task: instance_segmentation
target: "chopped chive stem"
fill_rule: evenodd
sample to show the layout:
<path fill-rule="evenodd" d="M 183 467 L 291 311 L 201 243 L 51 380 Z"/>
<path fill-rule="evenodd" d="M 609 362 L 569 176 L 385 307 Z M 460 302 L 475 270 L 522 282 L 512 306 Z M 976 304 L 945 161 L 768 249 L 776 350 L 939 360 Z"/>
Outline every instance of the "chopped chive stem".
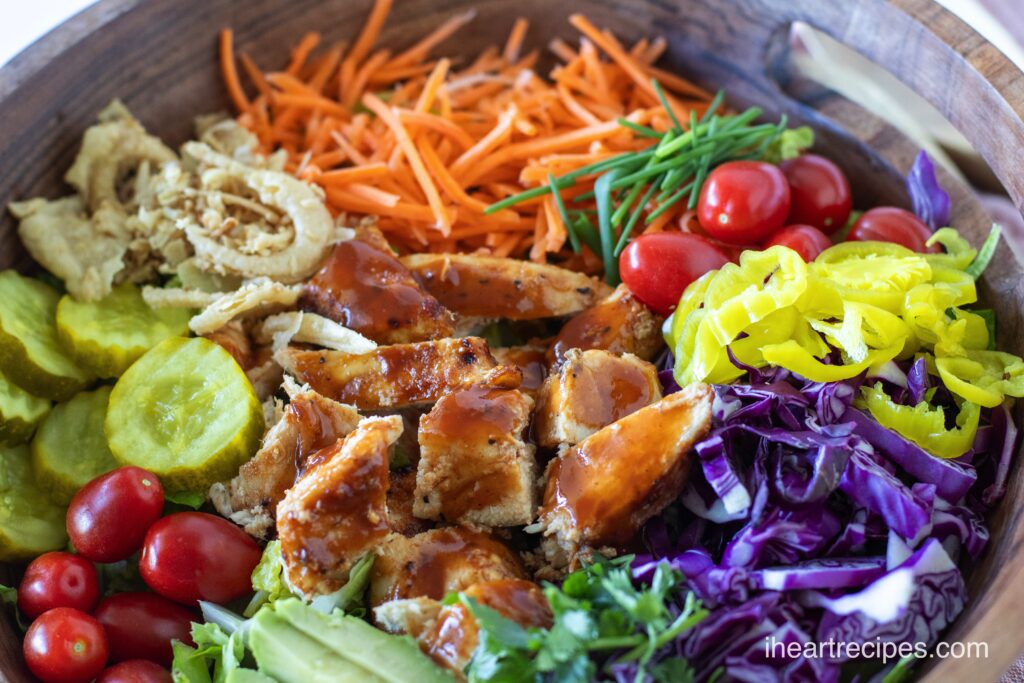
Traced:
<path fill-rule="evenodd" d="M 654 88 L 662 106 L 668 115 L 673 124 L 674 128 L 680 132 L 682 132 L 683 128 L 668 100 L 668 99 L 661 86 L 656 79 L 652 79 L 653 88 Z M 693 113 L 691 109 L 691 114 Z"/>
<path fill-rule="evenodd" d="M 632 213 L 629 219 L 624 227 L 614 250 L 614 255 L 617 259 L 625 247 L 646 206 L 650 200 L 657 186 L 652 183 Z"/>
<path fill-rule="evenodd" d="M 580 215 L 575 223 L 575 227 L 580 238 L 595 255 L 601 255 L 601 249 L 600 238 L 594 226 L 586 215 Z"/>
<path fill-rule="evenodd" d="M 613 169 L 596 180 L 595 185 L 595 195 L 598 214 L 598 225 L 601 245 L 601 253 L 605 271 L 605 279 L 608 284 L 614 286 L 618 284 L 618 275 L 617 264 L 614 258 L 614 238 L 611 217 L 611 186 L 620 173 L 619 169 Z"/>
<path fill-rule="evenodd" d="M 580 244 L 579 239 L 575 231 L 573 223 L 569 216 L 560 192 L 552 189 L 553 198 L 562 221 L 566 229 L 572 248 L 575 253 L 580 253 Z M 557 186 L 555 177 L 549 172 L 548 174 L 549 188 L 554 188 Z"/>

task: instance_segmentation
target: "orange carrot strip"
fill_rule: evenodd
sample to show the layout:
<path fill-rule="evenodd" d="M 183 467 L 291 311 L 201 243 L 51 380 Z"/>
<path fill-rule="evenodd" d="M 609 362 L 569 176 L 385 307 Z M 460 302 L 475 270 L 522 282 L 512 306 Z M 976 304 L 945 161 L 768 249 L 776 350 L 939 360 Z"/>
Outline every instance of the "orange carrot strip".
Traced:
<path fill-rule="evenodd" d="M 403 123 L 421 126 L 438 132 L 456 142 L 465 149 L 471 148 L 475 142 L 471 136 L 463 129 L 445 118 L 436 115 L 423 112 L 416 112 L 403 109 L 399 111 L 399 118 Z"/>
<path fill-rule="evenodd" d="M 370 162 L 365 155 L 358 151 L 340 131 L 333 131 L 331 136 L 348 157 L 356 164 L 366 164 Z"/>
<path fill-rule="evenodd" d="M 549 50 L 564 62 L 569 62 L 576 57 L 576 52 L 563 40 L 559 38 L 556 38 L 549 43 Z"/>
<path fill-rule="evenodd" d="M 373 215 L 374 214 L 428 223 L 435 219 L 429 207 L 400 201 L 393 206 L 386 206 L 352 193 L 346 189 L 331 187 L 325 189 L 325 193 L 332 204 L 343 210 Z"/>
<path fill-rule="evenodd" d="M 248 54 L 243 52 L 239 54 L 239 59 L 247 76 L 257 89 L 261 96 L 269 100 L 271 96 L 271 90 L 265 78 L 263 73 Z"/>
<path fill-rule="evenodd" d="M 297 76 L 304 65 L 309 55 L 319 44 L 321 37 L 319 33 L 315 32 L 309 32 L 303 36 L 299 43 L 292 52 L 291 60 L 285 71 L 293 76 Z"/>
<path fill-rule="evenodd" d="M 451 167 L 452 174 L 456 177 L 462 176 L 468 167 L 509 139 L 511 135 L 513 122 L 519 112 L 513 105 L 501 115 L 498 122 L 491 131 L 454 161 Z"/>
<path fill-rule="evenodd" d="M 356 196 L 381 205 L 382 206 L 392 208 L 398 205 L 402 198 L 397 194 L 389 193 L 369 185 L 362 183 L 357 182 L 346 185 L 346 190 Z"/>
<path fill-rule="evenodd" d="M 432 49 L 452 35 L 463 26 L 473 20 L 476 15 L 476 9 L 471 9 L 447 20 L 431 33 L 406 50 L 396 56 L 388 65 L 389 67 L 406 65 L 423 60 Z"/>
<path fill-rule="evenodd" d="M 420 112 L 426 112 L 431 109 L 437 96 L 438 90 L 443 84 L 448 73 L 451 64 L 449 59 L 441 59 L 431 73 L 419 97 L 415 106 L 415 111 Z"/>
<path fill-rule="evenodd" d="M 505 60 L 510 63 L 514 63 L 518 61 L 525 36 L 529 26 L 529 22 L 524 17 L 519 17 L 515 21 L 503 50 L 502 55 Z"/>
<path fill-rule="evenodd" d="M 372 10 L 349 54 L 345 61 L 350 61 L 355 65 L 359 64 L 367 55 L 379 36 L 381 29 L 392 6 L 392 0 L 375 0 Z"/>
<path fill-rule="evenodd" d="M 481 212 L 487 208 L 486 204 L 469 196 L 455 180 L 438 156 L 437 152 L 425 139 L 421 139 L 417 147 L 424 162 L 441 187 L 449 196 L 452 200 L 468 207 L 476 209 Z"/>
<path fill-rule="evenodd" d="M 328 52 L 321 63 L 313 74 L 309 81 L 309 86 L 318 93 L 322 93 L 331 76 L 337 68 L 340 62 L 343 49 L 343 44 L 337 42 Z"/>
<path fill-rule="evenodd" d="M 237 110 L 244 113 L 250 111 L 251 104 L 240 84 L 235 60 L 233 43 L 234 37 L 232 29 L 222 29 L 220 36 L 220 58 L 223 77 L 230 97 Z"/>
<path fill-rule="evenodd" d="M 426 197 L 431 209 L 435 216 L 436 226 L 446 235 L 450 233 L 452 222 L 452 218 L 442 203 L 436 187 L 431 180 L 430 175 L 423 163 L 408 132 L 404 127 L 399 118 L 387 105 L 376 96 L 371 93 L 366 93 L 361 100 L 365 106 L 372 111 L 390 128 L 410 165 L 416 178 Z M 389 2 L 389 0 L 379 0 L 379 2 Z"/>
<path fill-rule="evenodd" d="M 319 177 L 319 183 L 326 185 L 342 185 L 361 181 L 386 175 L 389 173 L 387 166 L 382 163 L 376 163 L 333 170 L 322 173 Z"/>
<path fill-rule="evenodd" d="M 358 69 L 353 78 L 349 88 L 342 98 L 342 102 L 347 108 L 351 109 L 359 100 L 365 88 L 370 77 L 388 58 L 390 54 L 387 50 L 376 52 Z"/>
<path fill-rule="evenodd" d="M 556 88 L 562 103 L 569 111 L 587 125 L 597 125 L 602 121 L 574 98 L 568 88 L 563 85 L 559 84 Z"/>
<path fill-rule="evenodd" d="M 333 101 L 321 96 L 285 93 L 277 93 L 274 97 L 275 102 L 281 105 L 285 105 L 301 109 L 320 110 L 335 116 L 348 117 L 348 110 L 344 107 Z"/>

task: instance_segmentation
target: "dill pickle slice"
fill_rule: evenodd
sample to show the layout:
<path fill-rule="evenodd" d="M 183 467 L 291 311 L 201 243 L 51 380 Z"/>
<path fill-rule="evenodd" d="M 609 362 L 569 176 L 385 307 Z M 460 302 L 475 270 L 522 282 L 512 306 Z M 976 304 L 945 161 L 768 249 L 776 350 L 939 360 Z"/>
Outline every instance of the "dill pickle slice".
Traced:
<path fill-rule="evenodd" d="M 68 504 L 76 492 L 94 478 L 119 466 L 108 446 L 104 431 L 104 422 L 112 387 L 105 386 L 92 391 L 81 392 L 68 401 L 55 406 L 43 422 L 31 443 L 32 463 L 36 479 L 56 503 Z"/>
<path fill-rule="evenodd" d="M 211 341 L 201 338 L 172 338 L 164 341 L 146 353 L 121 376 L 112 392 L 105 422 L 107 439 L 114 456 L 120 463 L 140 466 L 157 474 L 167 492 L 205 490 L 213 483 L 231 478 L 258 448 L 264 427 L 262 406 L 249 380 L 227 351 Z"/>
<path fill-rule="evenodd" d="M 59 400 L 67 399 L 86 386 L 92 378 L 88 373 L 78 367 L 61 346 L 57 336 L 55 321 L 56 309 L 60 296 L 56 290 L 43 282 L 23 276 L 12 270 L 0 272 L 0 370 L 17 385 L 37 396 Z"/>
<path fill-rule="evenodd" d="M 148 306 L 143 299 L 140 288 L 130 283 L 125 283 L 116 287 L 103 299 L 93 302 L 80 302 L 67 295 L 62 298 L 57 306 L 56 321 L 58 336 L 67 351 L 79 365 L 100 377 L 109 378 L 118 377 L 136 360 L 152 347 L 170 337 L 187 335 L 191 310 L 169 308 L 156 310 Z"/>
<path fill-rule="evenodd" d="M 33 395 L 20 388 L 0 373 L 0 445 L 14 446 L 27 442 L 31 439 L 37 427 L 50 410 L 50 401 Z"/>
<path fill-rule="evenodd" d="M 0 561 L 16 561 L 29 559 L 45 552 L 66 547 L 67 537 L 65 527 L 66 509 L 53 503 L 34 478 L 30 461 L 30 451 L 27 444 L 15 447 L 0 448 Z"/>

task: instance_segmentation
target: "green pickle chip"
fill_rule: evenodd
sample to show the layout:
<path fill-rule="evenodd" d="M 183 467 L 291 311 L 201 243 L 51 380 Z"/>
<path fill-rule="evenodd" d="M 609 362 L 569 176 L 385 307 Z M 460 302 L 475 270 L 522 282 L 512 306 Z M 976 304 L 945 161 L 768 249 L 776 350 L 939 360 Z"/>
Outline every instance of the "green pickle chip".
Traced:
<path fill-rule="evenodd" d="M 30 440 L 37 427 L 50 410 L 50 401 L 33 395 L 22 389 L 0 374 L 0 445 L 12 446 L 21 444 Z"/>
<path fill-rule="evenodd" d="M 114 457 L 121 463 L 145 468 L 156 474 L 168 492 L 205 490 L 213 483 L 230 478 L 257 451 L 264 428 L 262 407 L 250 381 L 228 352 L 218 345 L 203 338 L 172 338 L 164 341 L 146 353 L 125 372 L 113 389 L 105 423 L 105 432 Z"/>
<path fill-rule="evenodd" d="M 30 452 L 27 445 L 0 448 L 0 561 L 16 561 L 29 559 L 46 552 L 64 548 L 67 543 L 65 507 L 54 504 L 34 478 L 30 461 Z"/>
<path fill-rule="evenodd" d="M 56 314 L 56 325 L 60 341 L 80 366 L 101 377 L 112 378 L 120 376 L 130 365 L 147 351 L 169 337 L 187 335 L 191 311 L 184 309 L 152 309 L 144 301 L 139 287 L 130 283 L 124 283 L 114 288 L 110 294 L 101 300 L 93 302 L 80 302 L 66 295 L 60 300 Z"/>
<path fill-rule="evenodd" d="M 104 386 L 93 391 L 81 392 L 67 402 L 56 405 L 43 422 L 31 444 L 32 462 L 37 481 L 57 503 L 68 504 L 76 492 L 94 478 L 116 468 L 118 464 L 111 452 L 104 433 L 104 423 L 112 387 Z"/>
<path fill-rule="evenodd" d="M 57 400 L 66 399 L 87 386 L 93 377 L 78 367 L 74 361 L 64 350 L 58 340 L 55 321 L 57 304 L 60 296 L 56 290 L 41 281 L 19 275 L 15 270 L 0 271 L 0 370 L 16 384 L 34 395 Z"/>

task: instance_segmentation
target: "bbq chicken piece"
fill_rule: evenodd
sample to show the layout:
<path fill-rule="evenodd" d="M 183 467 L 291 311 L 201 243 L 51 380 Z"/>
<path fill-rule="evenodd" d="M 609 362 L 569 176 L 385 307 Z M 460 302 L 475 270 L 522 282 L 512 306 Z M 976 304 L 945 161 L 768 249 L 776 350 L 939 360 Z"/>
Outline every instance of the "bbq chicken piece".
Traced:
<path fill-rule="evenodd" d="M 277 506 L 277 528 L 287 580 L 291 586 L 306 596 L 333 592 L 344 584 L 351 566 L 365 554 L 376 548 L 390 533 L 387 508 L 387 493 L 389 486 L 389 450 L 401 433 L 402 425 L 400 417 L 367 417 L 346 437 L 310 456 L 307 470 Z"/>
<path fill-rule="evenodd" d="M 432 528 L 433 524 L 414 515 L 414 508 L 416 481 L 416 468 L 407 468 L 390 472 L 390 483 L 387 494 L 387 500 L 389 523 L 392 530 L 397 533 L 406 536 L 411 537 Z"/>
<path fill-rule="evenodd" d="M 493 318 L 524 320 L 570 316 L 585 309 L 607 293 L 607 286 L 592 277 L 555 266 L 508 258 L 453 254 L 415 254 L 402 257 L 402 263 L 409 268 L 426 289 L 448 309 L 462 317 Z"/>
<path fill-rule="evenodd" d="M 520 390 L 536 399 L 538 393 L 548 374 L 546 357 L 547 347 L 541 344 L 531 344 L 509 347 L 499 347 L 491 349 L 492 354 L 499 364 L 520 368 L 522 376 Z"/>
<path fill-rule="evenodd" d="M 607 351 L 594 349 L 583 351 L 572 349 L 567 352 L 563 363 L 557 372 L 548 377 L 539 393 L 534 426 L 535 439 L 540 446 L 551 447 L 563 444 L 574 445 L 606 426 L 660 399 L 661 389 L 655 366 L 630 354 L 618 355 Z"/>
<path fill-rule="evenodd" d="M 445 606 L 434 600 L 418 598 L 407 600 L 396 600 L 375 608 L 374 617 L 381 627 L 393 633 L 405 633 L 417 639 L 421 648 L 439 664 L 461 674 L 479 643 L 479 629 L 475 619 L 467 608 L 460 603 Z M 526 628 L 551 626 L 553 619 L 550 607 L 540 586 L 534 582 L 517 579 L 505 579 L 474 584 L 462 593 Z"/>
<path fill-rule="evenodd" d="M 370 588 L 370 603 L 375 606 L 394 600 L 417 598 L 443 599 L 448 593 L 464 590 L 475 583 L 504 579 L 526 579 L 526 574 L 518 555 L 502 542 L 485 533 L 461 527 L 448 527 L 431 530 L 410 538 L 393 533 L 380 547 L 372 570 Z"/>
<path fill-rule="evenodd" d="M 478 385 L 448 393 L 439 400 L 431 411 L 420 419 L 418 437 L 420 449 L 413 513 L 418 517 L 440 521 L 457 522 L 492 527 L 525 525 L 531 523 L 537 504 L 535 446 L 524 440 L 535 401 L 520 390 Z"/>
<path fill-rule="evenodd" d="M 241 525 L 252 535 L 262 537 L 273 527 L 273 515 L 279 501 L 283 499 L 287 490 L 294 484 L 299 473 L 298 468 L 304 466 L 308 457 L 323 448 L 331 445 L 354 430 L 360 421 L 360 416 L 353 407 L 333 401 L 308 388 L 301 389 L 291 384 L 292 396 L 282 418 L 269 429 L 258 452 L 241 467 L 237 476 L 225 485 L 216 483 L 211 490 L 211 498 L 220 513 Z"/>
<path fill-rule="evenodd" d="M 464 594 L 526 628 L 537 627 L 551 627 L 554 616 L 540 586 L 530 581 L 505 579 L 475 584 L 464 590 Z M 462 672 L 470 660 L 479 642 L 479 630 L 475 619 L 465 605 L 458 603 L 442 607 L 433 626 L 419 637 L 421 647 L 435 662 L 456 672 Z"/>
<path fill-rule="evenodd" d="M 688 455 L 694 444 L 706 434 L 710 426 L 713 395 L 711 388 L 704 384 L 694 384 L 611 424 L 560 455 L 548 465 L 546 487 L 537 525 L 546 536 L 541 545 L 546 558 L 553 568 L 572 567 L 581 548 L 621 547 L 633 539 L 641 526 L 679 495 L 685 483 L 691 461 Z"/>
<path fill-rule="evenodd" d="M 663 344 L 661 329 L 662 320 L 636 299 L 624 285 L 619 285 L 613 293 L 593 306 L 581 312 L 568 321 L 553 341 L 548 352 L 548 360 L 553 364 L 560 363 L 569 349 L 602 349 L 617 353 L 631 353 L 644 360 L 651 360 Z"/>
<path fill-rule="evenodd" d="M 331 319 L 381 344 L 408 343 L 452 336 L 454 316 L 439 303 L 435 297 L 425 291 L 392 251 L 384 238 L 376 229 L 366 228 L 359 231 L 355 238 L 337 243 L 322 269 L 304 286 L 299 303 L 301 308 Z"/>
<path fill-rule="evenodd" d="M 284 369 L 322 394 L 341 402 L 354 404 L 361 410 L 379 410 L 436 402 L 440 397 L 456 388 L 481 381 L 497 364 L 484 340 L 472 337 L 378 347 L 369 353 L 353 354 L 337 351 L 313 351 L 289 347 L 282 350 L 275 356 Z"/>

